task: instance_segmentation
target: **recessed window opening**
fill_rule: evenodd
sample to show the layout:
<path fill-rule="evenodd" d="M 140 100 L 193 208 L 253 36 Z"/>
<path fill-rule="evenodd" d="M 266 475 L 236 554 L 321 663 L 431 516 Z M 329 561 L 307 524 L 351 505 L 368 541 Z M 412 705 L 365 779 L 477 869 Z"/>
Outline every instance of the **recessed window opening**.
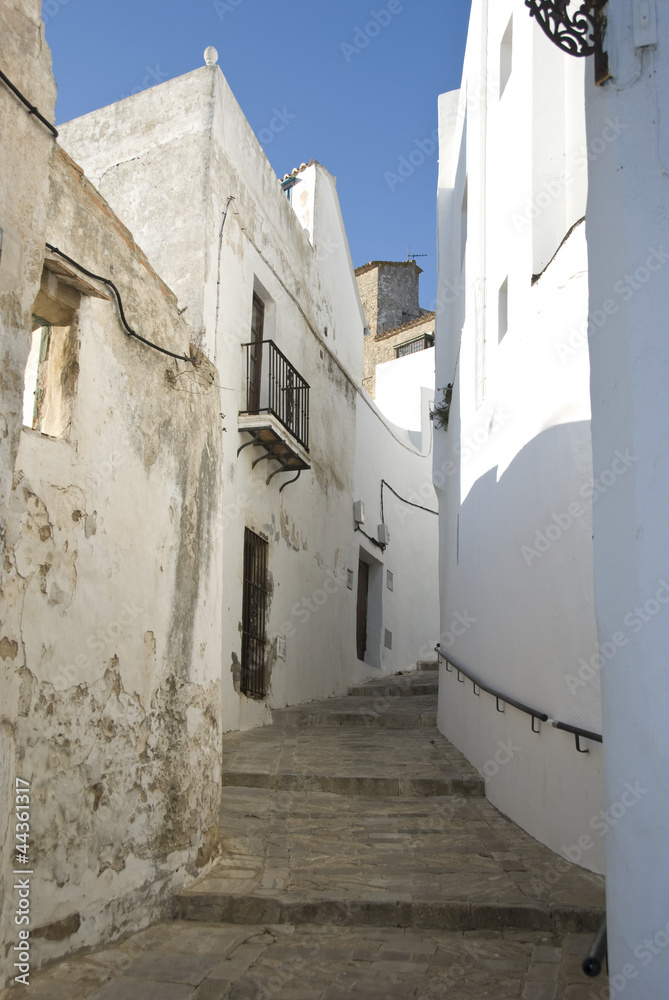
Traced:
<path fill-rule="evenodd" d="M 501 342 L 508 329 L 508 277 L 506 277 L 499 288 L 498 299 L 498 342 Z"/>
<path fill-rule="evenodd" d="M 30 349 L 24 374 L 23 425 L 50 437 L 67 438 L 69 434 L 79 371 L 79 344 L 76 314 L 80 304 L 80 293 L 53 273 L 45 269 L 42 278 L 41 287 L 35 302 Z"/>
<path fill-rule="evenodd" d="M 419 352 L 433 346 L 433 340 L 428 334 L 421 337 L 405 343 L 396 347 L 395 352 L 397 358 L 403 357 L 415 353 Z"/>
<path fill-rule="evenodd" d="M 500 50 L 500 79 L 499 96 L 502 97 L 512 71 L 512 34 L 513 16 L 511 16 L 501 41 Z"/>
<path fill-rule="evenodd" d="M 461 269 L 464 264 L 467 239 L 468 209 L 468 182 L 466 179 L 465 183 L 461 207 L 461 222 L 460 239 L 461 261 Z"/>
<path fill-rule="evenodd" d="M 51 328 L 45 321 L 41 321 L 35 318 L 35 325 L 32 333 L 31 346 L 25 370 L 23 405 L 23 425 L 33 429 L 39 429 L 41 402 L 40 395 L 43 399 L 44 389 L 38 394 L 39 375 L 48 354 L 48 347 Z"/>
<path fill-rule="evenodd" d="M 281 181 L 281 186 L 283 190 L 286 195 L 289 202 L 292 203 L 293 189 L 298 181 L 298 177 L 291 176 Z"/>

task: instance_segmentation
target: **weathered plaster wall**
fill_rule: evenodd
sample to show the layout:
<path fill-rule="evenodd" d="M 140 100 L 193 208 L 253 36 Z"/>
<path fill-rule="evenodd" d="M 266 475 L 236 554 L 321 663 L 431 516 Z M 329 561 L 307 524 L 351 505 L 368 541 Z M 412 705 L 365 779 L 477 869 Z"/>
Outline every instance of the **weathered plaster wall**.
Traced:
<path fill-rule="evenodd" d="M 440 501 L 441 645 L 484 681 L 554 718 L 601 734 L 599 671 L 602 656 L 597 644 L 593 598 L 592 497 L 606 491 L 610 480 L 593 485 L 589 403 L 587 254 L 584 223 L 572 227 L 585 213 L 586 171 L 582 61 L 566 58 L 547 42 L 536 23 L 507 3 L 474 2 L 461 92 L 440 98 L 439 273 L 436 350 L 437 385 L 455 384 L 448 430 L 436 433 L 434 477 Z M 531 732 L 529 717 L 510 707 L 497 713 L 494 697 L 477 697 L 442 667 L 438 725 L 487 777 L 487 797 L 540 840 L 589 868 L 603 870 L 605 839 L 595 824 L 602 804 L 602 745 L 590 742 L 588 754 L 576 754 L 573 737 L 542 724 L 540 736 Z M 513 16 L 512 72 L 501 95 L 499 86 L 500 44 Z M 630 468 L 613 451 L 609 456 L 609 476 L 626 476 Z M 552 49 L 559 56 L 562 86 L 553 88 Z M 516 748 L 498 766 L 500 744 Z M 537 261 L 546 269 L 533 284 Z M 579 847 L 579 837 L 588 837 L 586 850 Z"/>
<path fill-rule="evenodd" d="M 84 168 L 87 175 L 130 229 L 158 272 L 163 276 L 178 298 L 179 306 L 197 336 L 201 338 L 204 324 L 204 296 L 207 255 L 202 253 L 202 241 L 209 222 L 205 193 L 209 135 L 213 110 L 208 72 L 204 69 L 195 80 L 191 74 L 170 81 L 167 94 L 161 87 L 151 88 L 60 127 L 60 142 Z M 169 177 L 177 156 L 183 178 Z"/>
<path fill-rule="evenodd" d="M 0 257 L 0 343 L 1 356 L 0 387 L 3 405 L 0 410 L 0 554 L 4 536 L 4 512 L 9 494 L 21 427 L 23 374 L 30 346 L 30 328 L 32 306 L 40 286 L 44 235 L 48 198 L 48 166 L 54 143 L 52 135 L 25 107 L 4 84 L 0 84 L 0 228 L 2 232 L 2 249 Z M 0 11 L 0 59 L 5 74 L 47 120 L 53 121 L 56 89 L 51 69 L 51 55 L 43 35 L 39 0 L 7 0 Z"/>
<path fill-rule="evenodd" d="M 218 68 L 205 68 L 62 128 L 64 142 L 103 189 L 101 195 L 62 149 L 37 149 L 34 176 L 18 158 L 36 203 L 31 263 L 19 266 L 4 309 L 20 333 L 8 396 L 15 438 L 2 475 L 14 485 L 6 506 L 7 529 L 0 611 L 7 700 L 3 705 L 3 789 L 10 808 L 15 774 L 31 783 L 32 938 L 38 943 L 33 964 L 138 928 L 167 911 L 170 892 L 199 872 L 216 851 L 220 776 L 219 732 L 268 722 L 270 708 L 342 692 L 357 678 L 413 666 L 434 626 L 436 590 L 428 558 L 419 575 L 411 572 L 420 545 L 436 550 L 428 525 L 389 498 L 386 517 L 395 538 L 384 555 L 366 545 L 379 583 L 385 562 L 392 566 L 399 589 L 379 595 L 369 662 L 357 662 L 355 640 L 356 572 L 362 537 L 353 529 L 352 500 L 361 496 L 372 510 L 378 502 L 381 477 L 430 504 L 427 398 L 422 436 L 389 426 L 361 391 L 363 315 L 333 178 L 316 162 L 302 172 L 294 206 L 290 205 Z M 310 470 L 281 494 L 282 475 L 266 485 L 267 465 L 251 468 L 258 451 L 236 452 L 247 436 L 237 430 L 237 414 L 245 407 L 242 345 L 249 339 L 253 292 L 266 302 L 265 338 L 274 340 L 311 385 Z M 89 279 L 80 287 L 76 269 L 58 279 L 49 261 L 43 290 L 67 299 L 63 329 L 41 380 L 67 370 L 66 402 L 53 395 L 60 437 L 21 428 L 23 378 L 46 240 L 119 287 L 127 319 L 142 336 L 180 354 L 195 354 L 198 365 L 167 357 L 125 335 L 107 287 Z M 242 543 L 245 525 L 269 539 L 268 697 L 259 703 L 239 694 Z M 3 907 L 3 939 L 10 948 L 14 931 L 11 890 Z M 140 233 L 144 254 L 114 209 Z M 14 831 L 8 823 L 3 841 L 10 854 Z M 385 626 L 393 632 L 392 649 L 383 645 Z M 177 293 L 156 276 L 156 262 Z"/>
<path fill-rule="evenodd" d="M 355 646 L 355 591 L 347 588 L 347 569 L 357 572 L 358 547 L 351 513 L 355 482 L 357 401 L 359 396 L 364 321 L 333 177 L 316 162 L 301 170 L 291 206 L 218 67 L 205 68 L 64 127 L 64 141 L 100 182 L 115 207 L 135 218 L 151 260 L 164 253 L 161 206 L 166 197 L 178 204 L 191 198 L 204 207 L 205 229 L 198 214 L 181 219 L 187 247 L 196 237 L 204 247 L 204 290 L 194 271 L 181 276 L 183 302 L 201 296 L 205 344 L 221 371 L 220 409 L 225 415 L 222 446 L 223 482 L 223 541 L 229 577 L 224 590 L 220 617 L 224 729 L 243 728 L 268 722 L 270 708 L 343 692 L 360 675 Z M 290 476 L 278 475 L 268 487 L 264 481 L 274 465 L 266 462 L 251 468 L 261 452 L 253 447 L 236 454 L 248 437 L 236 430 L 237 413 L 245 407 L 242 345 L 250 339 L 253 291 L 265 301 L 265 339 L 272 339 L 311 386 L 309 471 L 279 494 L 280 485 Z M 239 693 L 241 642 L 243 539 L 246 526 L 268 538 L 271 591 L 267 623 L 269 696 L 259 703 Z M 185 253 L 174 241 L 164 263 L 166 278 L 177 285 Z M 184 171 L 193 151 L 193 136 L 207 121 L 208 134 L 199 151 L 203 161 Z M 401 645 L 383 659 L 383 670 L 406 668 L 408 655 Z M 378 417 L 367 448 L 390 434 Z M 374 476 L 376 497 L 384 473 L 379 462 Z M 176 119 L 171 112 L 177 101 L 187 110 Z M 145 119 L 152 122 L 148 139 L 140 131 Z M 161 137 L 160 155 L 147 147 Z M 418 628 L 429 631 L 422 615 L 417 614 Z M 185 185 L 203 188 L 195 193 L 181 192 Z M 115 164 L 132 161 L 126 174 Z M 137 183 L 143 192 L 141 201 L 134 196 Z M 277 654 L 285 639 L 285 660 Z M 409 641 L 412 649 L 417 645 L 411 630 Z M 392 479 L 394 452 L 387 477 Z"/>
<path fill-rule="evenodd" d="M 0 265 L 0 578 L 3 582 L 7 571 L 5 548 L 14 528 L 7 510 L 21 433 L 23 401 L 23 374 L 30 349 L 32 305 L 40 286 L 49 187 L 48 168 L 54 141 L 49 131 L 23 106 L 4 84 L 0 84 L 0 228 L 3 232 Z M 0 877 L 0 935 L 4 943 L 12 941 L 15 933 L 14 914 L 17 905 L 11 863 L 16 837 L 15 822 L 15 779 L 18 767 L 14 721 L 20 695 L 20 679 L 13 662 L 18 654 L 18 642 L 5 626 L 5 616 L 0 617 L 0 689 L 2 693 L 2 720 L 0 724 L 0 799 L 3 819 L 0 829 L 0 854 L 5 861 Z M 49 49 L 44 40 L 39 0 L 9 0 L 0 7 L 0 61 L 3 71 L 46 118 L 52 122 L 56 95 Z M 1 982 L 8 975 L 8 963 L 3 960 Z"/>
<path fill-rule="evenodd" d="M 3 702 L 3 728 L 17 755 L 8 777 L 19 776 L 31 783 L 31 931 L 34 964 L 140 927 L 169 911 L 170 891 L 195 876 L 217 851 L 217 821 L 220 796 L 220 669 L 217 622 L 221 591 L 220 504 L 220 422 L 215 369 L 203 359 L 198 366 L 164 356 L 124 334 L 113 301 L 82 295 L 77 320 L 79 347 L 77 388 L 68 435 L 56 439 L 28 429 L 21 431 L 9 510 L 0 616 L 3 622 L 3 654 L 10 695 Z M 95 273 L 114 277 L 128 320 L 141 335 L 175 352 L 189 354 L 193 332 L 178 312 L 175 297 L 154 272 L 131 235 L 72 161 L 57 148 L 52 163 L 46 239 Z M 11 891 L 2 930 L 6 950 L 14 944 Z"/>

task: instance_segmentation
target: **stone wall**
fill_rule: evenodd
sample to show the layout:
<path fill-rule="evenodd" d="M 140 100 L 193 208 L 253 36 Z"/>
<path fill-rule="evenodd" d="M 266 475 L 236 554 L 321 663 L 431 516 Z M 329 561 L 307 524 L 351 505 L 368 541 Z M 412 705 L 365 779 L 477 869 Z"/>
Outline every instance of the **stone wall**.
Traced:
<path fill-rule="evenodd" d="M 355 274 L 363 307 L 372 336 L 376 336 L 389 330 L 403 325 L 420 316 L 421 312 L 419 305 L 419 277 L 421 270 L 413 260 L 403 262 L 383 261 L 375 261 L 357 268 Z"/>

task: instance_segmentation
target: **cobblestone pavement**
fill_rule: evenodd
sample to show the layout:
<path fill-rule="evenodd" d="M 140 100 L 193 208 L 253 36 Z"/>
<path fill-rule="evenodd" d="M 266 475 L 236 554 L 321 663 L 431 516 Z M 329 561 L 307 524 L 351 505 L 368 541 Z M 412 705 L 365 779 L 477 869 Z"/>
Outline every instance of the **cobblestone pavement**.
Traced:
<path fill-rule="evenodd" d="M 587 980 L 580 967 L 605 908 L 603 880 L 553 854 L 496 810 L 485 798 L 483 778 L 428 720 L 436 716 L 436 675 L 427 671 L 356 686 L 353 696 L 273 712 L 274 726 L 225 736 L 220 859 L 206 874 L 176 896 L 175 909 L 181 919 L 157 925 L 107 949 L 59 962 L 32 977 L 20 995 L 30 1000 L 340 1000 L 351 996 L 517 1000 L 608 1000 L 607 976 Z M 18 987 L 8 988 L 0 1000 L 15 998 Z"/>

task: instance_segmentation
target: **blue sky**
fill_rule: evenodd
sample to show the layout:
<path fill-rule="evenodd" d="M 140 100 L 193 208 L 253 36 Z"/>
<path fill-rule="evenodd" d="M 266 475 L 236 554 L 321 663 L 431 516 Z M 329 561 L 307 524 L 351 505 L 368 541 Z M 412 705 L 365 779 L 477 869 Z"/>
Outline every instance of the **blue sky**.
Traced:
<path fill-rule="evenodd" d="M 421 305 L 433 308 L 436 284 L 435 213 L 438 152 L 435 141 L 438 94 L 459 87 L 471 0 L 341 0 L 337 2 L 248 0 L 43 0 L 43 13 L 58 86 L 57 123 L 61 123 L 203 65 L 203 49 L 212 44 L 219 51 L 219 64 L 278 176 L 314 157 L 335 175 L 354 266 L 376 259 L 405 260 L 409 243 L 421 268 Z"/>

